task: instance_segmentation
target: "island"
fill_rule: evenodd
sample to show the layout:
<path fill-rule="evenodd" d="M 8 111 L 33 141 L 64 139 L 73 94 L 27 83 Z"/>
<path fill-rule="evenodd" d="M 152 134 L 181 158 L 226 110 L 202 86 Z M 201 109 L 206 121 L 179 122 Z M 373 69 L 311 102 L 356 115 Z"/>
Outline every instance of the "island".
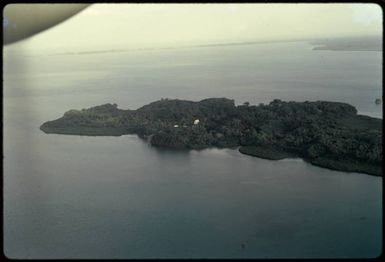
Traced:
<path fill-rule="evenodd" d="M 382 177 L 382 119 L 357 114 L 357 110 L 352 106 L 346 103 L 321 101 L 287 102 L 276 99 L 268 104 L 251 105 L 247 102 L 241 105 L 235 105 L 234 100 L 223 98 L 209 98 L 197 102 L 177 99 L 162 99 L 144 106 L 136 110 L 123 110 L 118 108 L 116 104 L 106 104 L 85 109 L 67 111 L 61 118 L 43 123 L 39 128 L 46 133 L 97 136 L 118 136 L 128 134 L 137 134 L 140 138 L 145 139 L 153 146 L 180 149 L 202 149 L 210 147 L 229 148 L 238 148 L 241 153 L 252 156 L 274 160 L 298 157 L 314 165 L 339 171 L 364 173 Z"/>

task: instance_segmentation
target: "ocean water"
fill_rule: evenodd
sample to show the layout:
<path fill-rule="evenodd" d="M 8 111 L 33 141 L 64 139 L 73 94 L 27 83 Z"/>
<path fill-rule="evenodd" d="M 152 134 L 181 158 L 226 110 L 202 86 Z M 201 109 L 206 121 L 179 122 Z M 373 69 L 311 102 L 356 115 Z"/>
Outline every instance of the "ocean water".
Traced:
<path fill-rule="evenodd" d="M 24 50 L 4 53 L 4 116 L 4 252 L 10 258 L 333 258 L 369 258 L 379 256 L 382 251 L 382 178 L 356 173 L 337 172 L 313 166 L 299 159 L 273 161 L 242 155 L 235 149 L 209 149 L 197 151 L 177 151 L 154 148 L 134 135 L 115 137 L 95 137 L 45 134 L 38 129 L 43 122 L 57 118 L 70 109 L 79 109 L 106 103 L 117 103 L 121 109 L 134 109 L 161 98 L 174 98 L 198 100 L 210 97 L 226 97 L 235 99 L 236 105 L 247 101 L 252 104 L 267 103 L 276 98 L 288 101 L 322 100 L 346 102 L 355 106 L 359 113 L 382 118 L 382 106 L 374 103 L 376 98 L 382 97 L 381 52 L 341 51 L 313 51 L 312 46 L 305 42 L 283 43 L 123 52 L 119 53 L 44 55 L 31 54 Z"/>

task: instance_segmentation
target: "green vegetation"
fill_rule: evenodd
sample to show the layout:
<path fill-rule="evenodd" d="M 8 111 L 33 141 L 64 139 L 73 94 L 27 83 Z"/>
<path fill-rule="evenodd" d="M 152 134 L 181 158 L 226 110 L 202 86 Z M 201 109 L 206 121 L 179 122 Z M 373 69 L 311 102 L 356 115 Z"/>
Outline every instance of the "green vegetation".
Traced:
<path fill-rule="evenodd" d="M 81 110 L 70 110 L 57 120 L 46 122 L 39 128 L 47 133 L 87 135 L 113 135 L 136 134 L 142 138 L 146 138 L 154 146 L 174 148 L 200 149 L 210 147 L 233 147 L 240 146 L 240 152 L 249 155 L 276 160 L 288 157 L 300 157 L 315 165 L 348 172 L 360 172 L 375 175 L 382 175 L 382 120 L 365 116 L 358 115 L 354 107 L 345 103 L 318 101 L 314 102 L 286 102 L 276 99 L 267 105 L 261 104 L 257 106 L 247 103 L 235 107 L 234 101 L 226 98 L 211 98 L 197 102 L 173 99 L 163 99 L 144 106 L 136 110 L 124 110 L 118 109 L 116 104 L 108 104 Z"/>
<path fill-rule="evenodd" d="M 291 157 L 295 156 L 289 153 L 284 151 L 285 150 L 278 150 L 273 147 L 265 146 L 261 147 L 253 146 L 243 146 L 239 148 L 239 151 L 244 154 L 253 156 L 266 159 L 273 160 L 279 160 Z"/>
<path fill-rule="evenodd" d="M 370 163 L 362 162 L 348 161 L 341 161 L 324 158 L 316 158 L 310 160 L 310 163 L 314 165 L 334 170 L 344 171 L 347 172 L 351 172 L 366 173 L 378 176 L 382 176 L 382 165 L 374 165 Z"/>

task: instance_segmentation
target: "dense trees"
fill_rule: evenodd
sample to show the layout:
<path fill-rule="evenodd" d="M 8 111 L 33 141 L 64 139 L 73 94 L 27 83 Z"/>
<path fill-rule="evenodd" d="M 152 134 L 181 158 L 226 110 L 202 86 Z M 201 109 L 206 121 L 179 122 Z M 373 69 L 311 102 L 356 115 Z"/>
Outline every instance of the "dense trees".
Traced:
<path fill-rule="evenodd" d="M 242 105 L 236 106 L 233 100 L 222 98 L 212 98 L 196 102 L 174 99 L 163 99 L 144 106 L 136 110 L 119 110 L 116 104 L 107 104 L 87 109 L 67 111 L 61 119 L 44 123 L 40 128 L 46 132 L 56 132 L 65 133 L 66 128 L 72 135 L 78 129 L 80 134 L 100 134 L 102 129 L 113 131 L 118 134 L 136 133 L 141 137 L 151 137 L 151 145 L 178 148 L 203 148 L 211 146 L 224 147 L 245 146 L 240 152 L 253 155 L 263 156 L 264 152 L 270 159 L 274 159 L 273 154 L 280 155 L 276 152 L 287 152 L 304 158 L 315 164 L 341 170 L 366 172 L 374 174 L 382 173 L 381 167 L 382 159 L 382 120 L 358 115 L 354 107 L 345 103 L 318 101 L 314 102 L 286 102 L 276 99 L 267 105 L 261 104 L 257 107 L 246 102 Z M 349 167 L 344 167 L 342 163 L 349 163 Z M 194 124 L 194 120 L 199 120 L 199 124 Z"/>

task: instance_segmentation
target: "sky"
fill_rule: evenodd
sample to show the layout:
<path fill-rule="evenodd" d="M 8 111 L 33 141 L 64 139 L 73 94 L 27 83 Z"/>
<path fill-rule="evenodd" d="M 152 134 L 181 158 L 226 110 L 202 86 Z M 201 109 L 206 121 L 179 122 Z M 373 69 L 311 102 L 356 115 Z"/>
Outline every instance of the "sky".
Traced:
<path fill-rule="evenodd" d="M 175 47 L 187 45 L 250 41 L 286 40 L 305 38 L 356 36 L 365 35 L 382 35 L 382 8 L 375 4 L 94 4 L 68 20 L 31 38 L 6 47 L 8 50 L 22 46 L 24 49 L 45 52 L 62 52 L 119 49 L 154 48 L 163 47 Z"/>

